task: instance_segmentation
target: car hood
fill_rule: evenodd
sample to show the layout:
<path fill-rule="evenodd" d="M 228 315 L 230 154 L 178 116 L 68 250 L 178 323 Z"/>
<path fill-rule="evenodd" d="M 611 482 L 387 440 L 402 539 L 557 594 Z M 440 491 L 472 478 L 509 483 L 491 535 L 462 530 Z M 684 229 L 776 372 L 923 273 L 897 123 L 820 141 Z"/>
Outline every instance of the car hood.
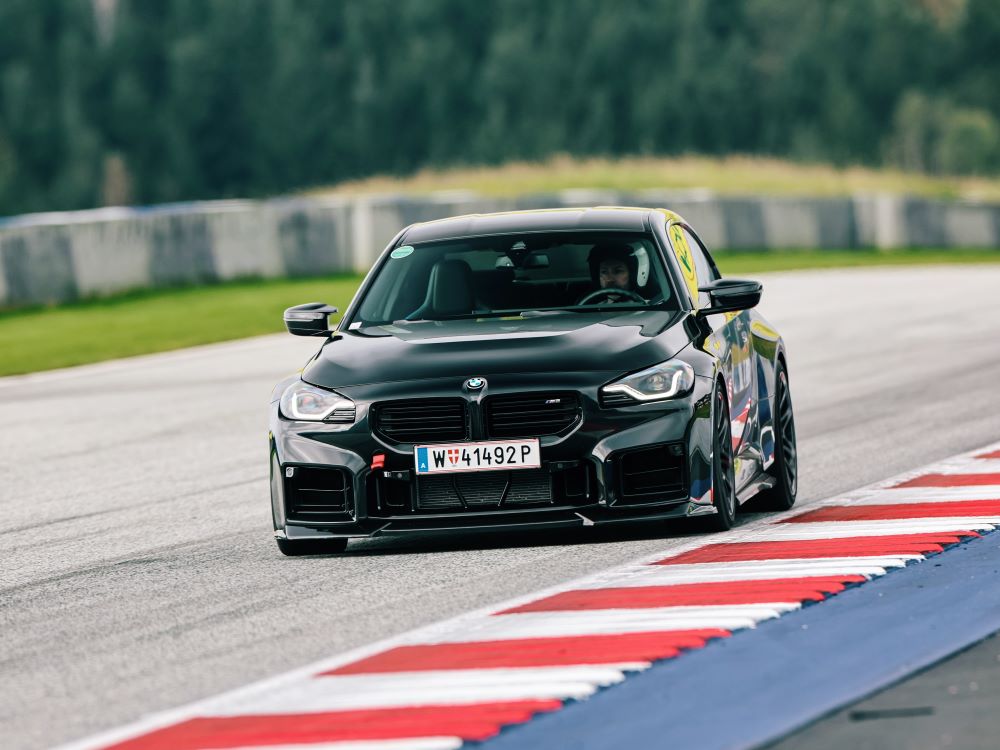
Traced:
<path fill-rule="evenodd" d="M 470 320 L 397 324 L 334 334 L 302 372 L 304 381 L 331 388 L 386 382 L 503 374 L 602 371 L 630 372 L 670 358 L 692 341 L 684 322 L 690 313 L 671 311 L 634 311 L 626 313 L 566 313 L 513 319 L 489 318 Z"/>

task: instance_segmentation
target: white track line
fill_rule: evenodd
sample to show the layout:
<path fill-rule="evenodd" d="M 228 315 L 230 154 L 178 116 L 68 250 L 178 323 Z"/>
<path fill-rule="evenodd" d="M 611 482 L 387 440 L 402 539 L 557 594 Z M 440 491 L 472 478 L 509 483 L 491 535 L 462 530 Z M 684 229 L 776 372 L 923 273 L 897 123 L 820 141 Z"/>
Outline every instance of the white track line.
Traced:
<path fill-rule="evenodd" d="M 725 605 L 575 611 L 531 612 L 493 616 L 474 623 L 466 623 L 463 627 L 443 631 L 422 643 L 447 643 L 462 642 L 643 632 L 663 632 L 694 629 L 721 629 L 732 630 L 753 627 L 760 621 L 776 618 L 781 614 L 802 607 L 799 602 L 775 602 L 750 605 Z"/>
<path fill-rule="evenodd" d="M 645 566 L 588 583 L 580 587 L 584 589 L 648 586 L 661 586 L 691 583 L 730 582 L 816 577 L 861 576 L 871 578 L 884 575 L 889 567 L 902 567 L 906 562 L 894 558 L 891 565 L 852 564 L 848 562 L 839 565 L 831 564 L 828 559 L 819 559 L 816 564 L 806 561 L 786 561 L 792 564 L 781 566 L 768 565 L 764 566 L 757 563 L 703 564 L 656 566 Z"/>
<path fill-rule="evenodd" d="M 280 334 L 266 334 L 258 336 L 220 342 L 209 343 L 173 350 L 137 355 L 116 359 L 38 372 L 0 377 L 0 389 L 26 384 L 54 383 L 86 376 L 105 374 L 128 373 L 131 369 L 137 375 L 149 365 L 166 364 L 195 360 L 209 356 L 215 357 L 222 353 L 232 352 L 236 354 L 258 350 L 274 349 L 275 343 L 285 343 L 287 336 Z"/>
<path fill-rule="evenodd" d="M 986 518 L 960 517 L 874 521 L 842 521 L 790 523 L 772 526 L 739 540 L 740 542 L 801 541 L 858 537 L 874 537 L 900 535 L 927 535 L 946 534 L 961 531 L 992 531 L 1000 521 L 1000 517 L 995 516 Z"/>
<path fill-rule="evenodd" d="M 283 693 L 277 693 L 257 703 L 250 703 L 243 709 L 234 709 L 228 716 L 264 714 L 294 714 L 373 709 L 431 706 L 459 706 L 467 704 L 546 699 L 569 700 L 589 697 L 599 689 L 600 685 L 586 682 L 556 682 L 470 687 L 459 684 L 434 687 L 416 692 L 407 688 L 395 689 L 387 685 L 382 691 L 370 693 L 325 695 L 318 690 L 304 691 L 293 698 Z"/>
<path fill-rule="evenodd" d="M 978 474 L 987 474 L 996 473 L 1000 474 L 1000 459 L 983 459 L 971 458 L 958 460 L 943 462 L 934 466 L 932 473 L 945 475 Z"/>
<path fill-rule="evenodd" d="M 961 486 L 949 488 L 929 487 L 887 488 L 828 500 L 818 504 L 809 505 L 809 509 L 831 505 L 901 504 L 979 500 L 1000 500 L 1000 485 L 982 485 L 978 486 Z"/>
<path fill-rule="evenodd" d="M 277 713 L 305 713 L 421 705 L 458 705 L 472 703 L 551 698 L 565 699 L 586 697 L 600 688 L 621 682 L 626 678 L 622 670 L 602 665 L 589 666 L 477 669 L 332 676 L 302 680 L 275 693 L 250 700 L 213 703 L 208 706 L 213 716 Z M 648 668 L 648 662 L 631 665 L 630 672 Z"/>

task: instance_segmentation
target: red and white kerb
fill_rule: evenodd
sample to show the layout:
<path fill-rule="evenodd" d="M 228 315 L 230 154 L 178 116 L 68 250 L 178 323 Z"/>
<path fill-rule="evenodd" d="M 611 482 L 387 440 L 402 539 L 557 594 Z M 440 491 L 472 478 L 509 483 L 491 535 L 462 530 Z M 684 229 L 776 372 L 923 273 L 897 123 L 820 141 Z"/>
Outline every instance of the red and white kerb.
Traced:
<path fill-rule="evenodd" d="M 796 514 L 772 517 L 740 527 L 723 536 L 700 537 L 674 551 L 495 607 L 440 623 L 226 695 L 173 711 L 69 747 L 126 750 L 185 750 L 255 748 L 278 750 L 444 750 L 495 736 L 503 727 L 520 723 L 619 682 L 659 660 L 677 658 L 714 640 L 828 597 L 1000 525 L 1000 444 L 880 485 L 816 504 Z"/>

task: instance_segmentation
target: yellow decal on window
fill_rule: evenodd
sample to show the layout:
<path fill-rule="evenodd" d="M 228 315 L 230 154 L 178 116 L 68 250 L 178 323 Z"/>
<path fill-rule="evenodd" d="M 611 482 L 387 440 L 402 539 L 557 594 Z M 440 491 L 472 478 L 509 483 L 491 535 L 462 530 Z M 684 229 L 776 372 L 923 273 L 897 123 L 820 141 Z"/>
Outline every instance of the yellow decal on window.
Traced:
<path fill-rule="evenodd" d="M 661 208 L 656 210 L 665 216 L 667 222 L 678 222 L 683 223 L 683 220 L 681 216 L 675 212 L 665 208 Z"/>
<path fill-rule="evenodd" d="M 668 227 L 672 245 L 695 309 L 699 306 L 698 280 L 694 261 L 685 233 L 679 225 L 675 224 Z"/>

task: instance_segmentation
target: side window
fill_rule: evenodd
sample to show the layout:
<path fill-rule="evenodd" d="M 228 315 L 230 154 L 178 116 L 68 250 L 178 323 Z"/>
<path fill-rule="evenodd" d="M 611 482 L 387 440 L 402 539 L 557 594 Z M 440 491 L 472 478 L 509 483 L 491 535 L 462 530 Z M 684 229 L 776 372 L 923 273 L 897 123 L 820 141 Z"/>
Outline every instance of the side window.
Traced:
<path fill-rule="evenodd" d="M 686 238 L 696 265 L 699 283 L 703 285 L 710 282 L 722 278 L 714 262 L 711 258 L 698 239 L 687 228 L 681 228 Z"/>
<path fill-rule="evenodd" d="M 667 233 L 689 297 L 697 306 L 699 282 L 695 264 L 687 238 L 686 234 L 678 224 L 667 225 Z"/>
<path fill-rule="evenodd" d="M 711 259 L 695 236 L 685 228 L 678 224 L 673 224 L 668 226 L 667 232 L 686 287 L 690 298 L 694 303 L 695 307 L 700 307 L 702 302 L 698 289 L 720 277 L 717 269 Z"/>

